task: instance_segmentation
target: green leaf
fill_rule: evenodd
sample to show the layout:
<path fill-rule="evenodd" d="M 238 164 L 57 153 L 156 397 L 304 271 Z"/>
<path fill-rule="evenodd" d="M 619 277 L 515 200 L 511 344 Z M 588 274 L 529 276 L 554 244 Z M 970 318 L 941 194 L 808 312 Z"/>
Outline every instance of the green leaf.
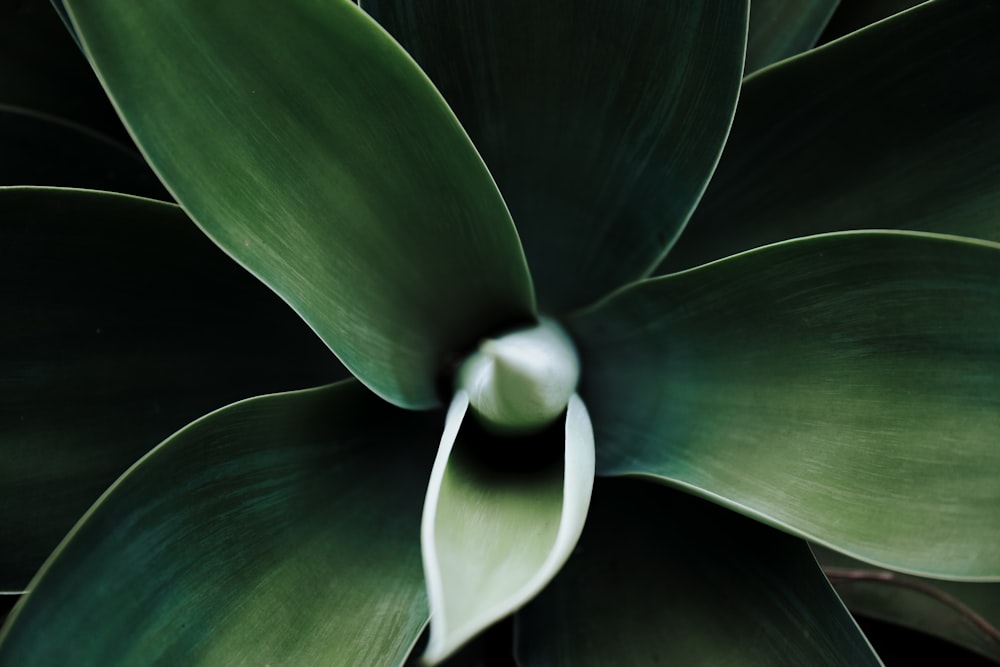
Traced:
<path fill-rule="evenodd" d="M 875 568 L 822 547 L 814 547 L 817 556 L 845 604 L 857 614 L 900 625 L 950 641 L 1000 663 L 1000 584 L 958 582 L 927 579 Z"/>
<path fill-rule="evenodd" d="M 578 344 L 584 370 L 580 392 L 593 416 L 601 473 L 614 475 L 636 473 L 652 475 L 790 532 L 893 569 L 953 578 L 974 577 L 1000 579 L 1000 418 L 1000 245 L 934 235 L 900 232 L 852 232 L 789 241 L 630 287 L 567 323 Z"/>
<path fill-rule="evenodd" d="M 489 333 L 532 320 L 533 296 L 519 241 L 495 184 L 449 108 L 409 57 L 356 6 L 342 0 L 251 1 L 236 3 L 206 3 L 199 0 L 75 0 L 67 4 L 84 45 L 137 142 L 178 201 L 217 243 L 282 296 L 364 383 L 391 402 L 412 408 L 438 405 L 435 381 L 454 355 Z"/>
<path fill-rule="evenodd" d="M 511 437 L 492 435 L 473 422 L 462 424 L 470 399 L 460 390 L 452 402 L 426 496 L 422 529 L 423 560 L 432 618 L 430 639 L 423 660 L 435 665 L 480 631 L 523 605 L 549 582 L 570 555 L 583 528 L 594 479 L 594 437 L 587 411 L 579 397 L 572 396 L 564 419 L 538 435 Z"/>
<path fill-rule="evenodd" d="M 257 398 L 234 404 L 197 421 L 163 443 L 121 478 L 86 516 L 43 569 L 0 641 L 0 663 L 8 665 L 148 665 L 327 664 L 400 665 L 428 620 L 419 559 L 419 510 L 440 424 L 439 415 L 404 412 L 382 402 L 355 381 L 324 388 Z"/>
<path fill-rule="evenodd" d="M 839 0 L 753 0 L 751 7 L 745 73 L 749 74 L 780 60 L 796 55 L 813 47 L 839 4 Z"/>
<path fill-rule="evenodd" d="M 682 230 L 717 161 L 732 118 L 742 71 L 749 1 L 743 0 L 709 3 L 698 0 L 647 0 L 624 3 L 572 0 L 520 3 L 492 0 L 411 3 L 393 0 L 365 0 L 361 5 L 392 33 L 424 68 L 456 112 L 495 177 L 521 234 L 542 308 L 554 313 L 587 304 L 616 288 L 650 272 Z"/>
<path fill-rule="evenodd" d="M 929 3 L 746 79 L 741 94 L 740 109 L 720 165 L 685 234 L 661 270 L 684 268 L 772 242 L 815 233 L 849 229 L 916 229 L 1000 241 L 1000 105 L 1000 52 L 995 45 L 1000 29 L 1000 3 L 947 0 Z"/>
<path fill-rule="evenodd" d="M 4 148 L 3 158 L 0 162 L 0 185 L 59 186 L 107 190 L 162 199 L 170 198 L 137 152 L 111 139 L 80 125 L 52 116 L 0 104 L 0 144 Z"/>
<path fill-rule="evenodd" d="M 203 236 L 176 206 L 108 193 L 32 188 L 0 188 L 0 300 L 4 305 L 0 335 L 0 531 L 0 590 L 21 590 L 54 547 L 106 487 L 153 446 L 190 421 L 222 405 L 255 394 L 314 386 L 346 375 L 329 352 L 269 290 L 229 260 Z"/>
<path fill-rule="evenodd" d="M 550 586 L 518 616 L 519 656 L 524 667 L 639 665 L 841 666 L 850 667 L 881 664 L 823 576 L 805 543 L 688 495 L 638 480 L 600 480 L 596 486 L 591 514 L 578 550 Z"/>

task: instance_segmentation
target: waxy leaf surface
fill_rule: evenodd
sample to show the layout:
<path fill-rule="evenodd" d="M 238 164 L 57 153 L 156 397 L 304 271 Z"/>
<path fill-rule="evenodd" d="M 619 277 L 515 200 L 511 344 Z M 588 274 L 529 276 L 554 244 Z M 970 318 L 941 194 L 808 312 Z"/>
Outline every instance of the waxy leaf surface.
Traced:
<path fill-rule="evenodd" d="M 392 407 L 353 380 L 325 388 L 249 399 L 206 416 L 165 441 L 118 481 L 75 529 L 45 567 L 0 640 L 0 664 L 101 666 L 166 664 L 189 665 L 293 664 L 401 665 L 425 625 L 427 609 L 420 567 L 419 528 L 421 503 L 440 426 L 440 415 L 405 412 Z"/>
<path fill-rule="evenodd" d="M 846 232 L 776 244 L 695 269 L 634 285 L 568 322 L 586 369 L 580 391 L 593 417 L 601 474 L 650 474 L 766 522 L 871 562 L 907 571 L 954 578 L 973 577 L 1000 579 L 1000 278 L 1000 244 L 906 232 Z"/>
<path fill-rule="evenodd" d="M 524 667 L 602 667 L 606 665 L 700 665 L 861 667 L 881 664 L 826 580 L 804 542 L 704 501 L 644 480 L 600 480 L 595 487 L 593 506 L 579 548 L 550 586 L 518 616 L 519 656 Z"/>
<path fill-rule="evenodd" d="M 740 108 L 718 169 L 684 236 L 668 257 L 660 271 L 677 270 L 769 243 L 810 234 L 849 229 L 914 229 L 1000 241 L 1000 51 L 996 46 L 1000 27 L 1000 1 L 940 0 L 923 5 L 747 79 L 741 92 Z"/>
<path fill-rule="evenodd" d="M 709 3 L 698 0 L 607 2 L 599 0 L 564 0 L 523 3 L 495 0 L 418 3 L 393 0 L 365 0 L 361 6 L 387 28 L 422 66 L 451 105 L 497 180 L 522 238 L 542 308 L 559 313 L 586 304 L 649 272 L 680 233 L 716 164 L 732 118 L 742 71 L 749 1 L 743 0 Z"/>
<path fill-rule="evenodd" d="M 177 206 L 107 193 L 35 188 L 0 188 L 0 290 L 4 307 L 0 335 L 0 590 L 22 590 L 44 559 L 99 495 L 128 467 L 174 431 L 211 410 L 252 395 L 325 384 L 346 374 L 330 353 L 282 302 L 210 243 Z"/>
<path fill-rule="evenodd" d="M 484 335 L 533 319 L 533 295 L 520 244 L 505 206 L 487 170 L 447 105 L 410 58 L 369 18 L 347 0 L 309 0 L 206 3 L 201 0 L 76 0 L 67 3 L 82 41 L 137 143 L 177 200 L 216 242 L 284 298 L 363 382 L 392 403 L 419 408 L 437 405 L 436 376 L 455 354 Z"/>

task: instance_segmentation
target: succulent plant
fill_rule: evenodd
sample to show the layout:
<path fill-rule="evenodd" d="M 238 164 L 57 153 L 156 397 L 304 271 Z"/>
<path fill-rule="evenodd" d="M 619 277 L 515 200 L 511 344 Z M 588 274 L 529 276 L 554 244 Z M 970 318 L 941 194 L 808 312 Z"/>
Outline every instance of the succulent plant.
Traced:
<path fill-rule="evenodd" d="M 23 186 L 0 188 L 10 302 L 0 400 L 4 406 L 2 496 L 7 525 L 0 586 L 18 592 L 35 576 L 0 637 L 0 665 L 379 664 L 477 660 L 476 637 L 513 613 L 518 664 L 881 664 L 814 558 L 809 541 L 877 568 L 963 582 L 981 593 L 1000 579 L 1000 59 L 1000 1 L 933 0 L 810 51 L 837 2 L 754 2 L 743 1 L 514 2 L 296 0 L 288 2 L 69 0 L 60 6 L 140 150 L 177 204 L 102 191 Z M 139 459 L 81 516 L 112 472 Z M 340 382 L 331 351 L 355 377 Z M 181 418 L 195 420 L 154 446 Z M 46 119 L 16 112 L 24 127 Z"/>

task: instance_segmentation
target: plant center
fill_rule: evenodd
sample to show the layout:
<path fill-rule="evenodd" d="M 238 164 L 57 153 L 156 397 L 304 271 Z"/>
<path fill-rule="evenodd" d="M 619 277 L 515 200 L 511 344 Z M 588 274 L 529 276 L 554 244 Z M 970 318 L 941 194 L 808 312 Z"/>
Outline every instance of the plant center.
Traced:
<path fill-rule="evenodd" d="M 471 408 L 488 430 L 503 434 L 524 434 L 538 431 L 549 425 L 562 414 L 576 389 L 580 371 L 579 357 L 569 335 L 553 320 L 543 317 L 538 325 L 486 340 L 461 365 L 458 375 L 458 387 L 468 393 Z"/>

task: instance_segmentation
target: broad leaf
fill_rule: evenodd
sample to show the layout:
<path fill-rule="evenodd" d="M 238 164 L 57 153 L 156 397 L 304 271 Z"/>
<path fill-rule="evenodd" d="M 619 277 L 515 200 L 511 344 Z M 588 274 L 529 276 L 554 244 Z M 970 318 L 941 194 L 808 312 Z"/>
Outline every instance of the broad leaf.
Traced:
<path fill-rule="evenodd" d="M 840 0 L 753 0 L 751 7 L 745 73 L 749 74 L 780 60 L 796 55 L 814 47 Z"/>
<path fill-rule="evenodd" d="M 204 237 L 177 206 L 106 193 L 30 188 L 0 188 L 0 290 L 4 307 L 0 351 L 0 590 L 21 590 L 54 547 L 99 495 L 129 466 L 174 431 L 211 410 L 255 394 L 314 386 L 346 375 L 330 353 L 270 291 L 228 259 Z"/>
<path fill-rule="evenodd" d="M 7 665 L 150 665 L 327 664 L 400 665 L 427 621 L 427 610 L 420 568 L 419 510 L 440 425 L 440 416 L 405 412 L 384 403 L 355 381 L 329 387 L 251 399 L 215 412 L 174 435 L 129 471 L 86 516 L 43 569 L 0 641 L 0 663 Z"/>
<path fill-rule="evenodd" d="M 525 247 L 542 307 L 557 313 L 588 303 L 649 272 L 680 233 L 713 170 L 730 125 L 742 71 L 749 1 L 740 0 L 712 3 L 696 0 L 615 2 L 570 0 L 520 3 L 492 0 L 411 3 L 400 0 L 364 0 L 362 5 L 403 44 L 441 90 L 481 152 L 509 206 Z"/>
<path fill-rule="evenodd" d="M 582 395 L 593 417 L 601 473 L 614 475 L 640 473 L 657 477 L 766 522 L 871 562 L 930 576 L 1000 578 L 1000 372 L 1000 245 L 925 234 L 898 232 L 855 232 L 819 236 L 770 246 L 692 270 L 636 284 L 568 322 L 583 359 Z"/>
<path fill-rule="evenodd" d="M 198 0 L 77 0 L 67 3 L 84 45 L 138 143 L 171 192 L 195 220 L 220 245 L 285 299 L 362 381 L 391 402 L 414 408 L 437 405 L 436 380 L 452 355 L 492 332 L 532 320 L 533 296 L 519 241 L 497 188 L 453 114 L 412 60 L 357 7 L 343 0 L 311 0 L 208 3 Z"/>
<path fill-rule="evenodd" d="M 661 270 L 684 268 L 768 243 L 809 234 L 848 229 L 916 229 L 1000 241 L 1000 87 L 1000 49 L 996 48 L 1000 25 L 1000 3 L 944 0 L 927 4 L 749 78 L 741 91 L 740 109 L 719 168 L 685 234 Z"/>
<path fill-rule="evenodd" d="M 518 616 L 519 656 L 524 667 L 580 667 L 612 665 L 799 666 L 805 665 L 851 667 L 881 664 L 824 577 L 805 543 L 691 496 L 640 480 L 602 480 L 596 485 L 592 510 L 579 548 L 550 586 Z"/>
<path fill-rule="evenodd" d="M 3 155 L 0 161 L 0 185 L 59 186 L 106 190 L 162 199 L 169 198 L 155 176 L 136 151 L 96 132 L 63 119 L 22 109 L 0 105 L 0 144 L 3 148 Z"/>
<path fill-rule="evenodd" d="M 422 533 L 423 556 L 432 618 L 430 639 L 423 661 L 436 664 L 481 630 L 523 605 L 550 581 L 574 549 L 587 514 L 594 477 L 594 439 L 589 417 L 579 397 L 572 397 L 564 419 L 535 436 L 493 436 L 471 420 L 462 423 L 469 404 L 468 396 L 460 390 L 452 402 L 426 497 Z"/>
<path fill-rule="evenodd" d="M 818 559 L 846 605 L 857 614 L 900 625 L 953 642 L 1000 663 L 1000 583 L 970 583 L 927 579 L 876 568 L 821 547 L 814 547 Z"/>

